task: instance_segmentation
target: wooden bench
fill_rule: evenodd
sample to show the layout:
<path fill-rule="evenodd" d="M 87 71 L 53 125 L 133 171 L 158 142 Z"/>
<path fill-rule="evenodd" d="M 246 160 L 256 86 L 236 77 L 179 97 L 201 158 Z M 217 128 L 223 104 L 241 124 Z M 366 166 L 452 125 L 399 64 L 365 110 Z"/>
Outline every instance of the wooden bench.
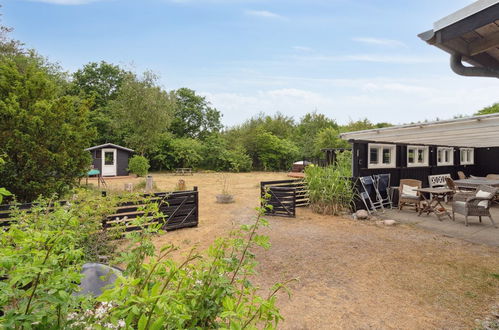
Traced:
<path fill-rule="evenodd" d="M 193 173 L 192 168 L 176 168 L 175 175 L 193 175 Z"/>

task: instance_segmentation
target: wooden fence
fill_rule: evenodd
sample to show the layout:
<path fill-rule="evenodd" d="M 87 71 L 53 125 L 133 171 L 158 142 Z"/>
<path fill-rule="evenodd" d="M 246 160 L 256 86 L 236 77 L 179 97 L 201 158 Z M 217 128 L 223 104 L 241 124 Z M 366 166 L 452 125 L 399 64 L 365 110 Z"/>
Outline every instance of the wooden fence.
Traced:
<path fill-rule="evenodd" d="M 301 207 L 308 206 L 309 204 L 308 188 L 306 184 L 303 180 L 282 180 L 278 181 L 266 181 L 260 183 L 262 206 L 271 204 L 272 208 L 266 210 L 265 214 L 268 215 L 295 217 L 296 213 L 296 207 Z M 266 196 L 270 194 L 270 198 Z"/>
<path fill-rule="evenodd" d="M 105 217 L 102 222 L 103 229 L 118 228 L 127 231 L 139 230 L 145 226 L 159 223 L 163 223 L 162 229 L 167 230 L 173 230 L 188 227 L 193 227 L 198 225 L 199 217 L 199 193 L 197 187 L 190 191 L 185 191 L 169 192 L 141 195 L 142 199 L 133 201 L 121 202 L 117 205 L 114 213 Z M 32 207 L 37 204 L 28 203 L 27 204 L 7 205 L 0 205 L 0 228 L 9 226 L 12 221 L 12 213 L 17 209 L 29 212 Z M 159 210 L 165 217 L 156 218 L 150 215 L 150 219 L 147 219 L 145 224 L 138 225 L 133 221 L 138 217 L 149 216 L 144 210 L 148 203 L 158 203 Z M 48 205 L 48 211 L 52 210 L 54 205 Z M 62 200 L 61 204 L 67 203 Z"/>
<path fill-rule="evenodd" d="M 196 186 L 193 191 L 182 191 L 167 193 L 159 193 L 147 195 L 143 195 L 144 199 L 136 201 L 123 202 L 118 205 L 115 213 L 107 216 L 103 221 L 103 229 L 118 228 L 128 231 L 140 230 L 142 228 L 133 222 L 138 217 L 150 217 L 146 222 L 140 225 L 145 226 L 159 223 L 163 223 L 162 229 L 167 230 L 173 230 L 188 227 L 193 227 L 198 225 L 199 211 L 199 194 Z M 149 214 L 145 214 L 144 208 L 147 203 L 157 203 L 160 211 L 165 217 L 156 218 Z"/>

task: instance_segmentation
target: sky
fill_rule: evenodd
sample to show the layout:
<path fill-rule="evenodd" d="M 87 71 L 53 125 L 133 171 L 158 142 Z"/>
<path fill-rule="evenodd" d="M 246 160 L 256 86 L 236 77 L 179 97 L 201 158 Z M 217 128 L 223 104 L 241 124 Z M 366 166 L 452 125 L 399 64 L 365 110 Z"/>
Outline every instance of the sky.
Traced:
<path fill-rule="evenodd" d="M 499 79 L 464 77 L 454 74 L 449 67 L 449 55 L 421 40 L 416 35 L 432 28 L 433 22 L 469 4 L 470 0 L 229 0 L 11 0 L 2 2 L 2 24 L 14 28 L 13 36 L 72 73 L 91 61 L 107 61 L 138 72 L 151 70 L 159 74 L 161 86 L 167 90 L 188 87 L 205 96 L 223 115 L 223 123 L 228 126 L 236 125 L 261 112 L 271 115 L 277 112 L 299 119 L 308 112 L 316 111 L 335 119 L 340 124 L 364 118 L 377 122 L 405 123 L 426 120 L 451 118 L 456 115 L 468 115 L 499 101 Z"/>

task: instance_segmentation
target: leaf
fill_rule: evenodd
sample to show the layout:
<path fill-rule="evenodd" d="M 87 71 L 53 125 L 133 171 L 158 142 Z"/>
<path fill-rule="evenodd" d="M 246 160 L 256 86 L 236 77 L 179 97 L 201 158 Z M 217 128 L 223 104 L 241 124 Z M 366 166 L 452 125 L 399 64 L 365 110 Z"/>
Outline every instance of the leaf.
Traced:
<path fill-rule="evenodd" d="M 144 330 L 146 326 L 147 321 L 147 317 L 146 314 L 142 314 L 138 322 L 138 330 Z"/>

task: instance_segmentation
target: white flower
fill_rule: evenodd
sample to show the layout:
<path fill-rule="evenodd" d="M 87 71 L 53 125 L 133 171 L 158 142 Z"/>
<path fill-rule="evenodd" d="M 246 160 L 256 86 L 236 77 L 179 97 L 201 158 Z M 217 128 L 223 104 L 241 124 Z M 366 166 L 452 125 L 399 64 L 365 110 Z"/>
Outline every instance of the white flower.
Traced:
<path fill-rule="evenodd" d="M 67 316 L 67 320 L 73 320 L 77 317 L 77 313 L 73 312 L 71 314 L 70 312 Z"/>
<path fill-rule="evenodd" d="M 84 316 L 87 317 L 89 317 L 93 315 L 95 313 L 91 310 L 87 310 L 84 312 Z"/>
<path fill-rule="evenodd" d="M 99 306 L 95 311 L 95 317 L 98 318 L 103 318 L 105 316 L 107 309 L 105 307 L 101 306 Z"/>
<path fill-rule="evenodd" d="M 202 281 L 200 280 L 196 280 L 195 283 L 197 285 L 201 285 L 202 283 Z"/>
<path fill-rule="evenodd" d="M 118 326 L 122 328 L 124 328 L 126 325 L 125 321 L 121 319 L 118 321 Z"/>
<path fill-rule="evenodd" d="M 115 329 L 118 327 L 116 326 L 111 323 L 106 323 L 104 326 L 105 328 L 110 329 Z"/>

